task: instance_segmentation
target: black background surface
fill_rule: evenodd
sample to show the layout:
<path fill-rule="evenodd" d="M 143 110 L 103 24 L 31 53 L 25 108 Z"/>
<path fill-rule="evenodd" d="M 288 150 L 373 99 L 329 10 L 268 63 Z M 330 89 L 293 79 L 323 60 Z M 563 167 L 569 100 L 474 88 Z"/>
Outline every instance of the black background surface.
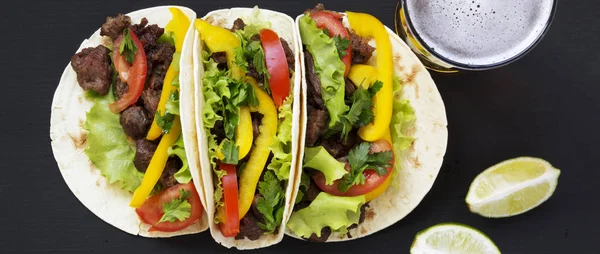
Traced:
<path fill-rule="evenodd" d="M 444 164 L 432 190 L 412 213 L 396 224 L 367 238 L 335 244 L 312 244 L 285 237 L 282 243 L 260 251 L 265 253 L 288 252 L 407 253 L 415 234 L 421 230 L 438 223 L 452 221 L 474 226 L 489 235 L 504 253 L 598 253 L 600 206 L 598 202 L 598 149 L 599 73 L 600 59 L 597 49 L 600 44 L 600 23 L 595 10 L 600 9 L 600 1 L 560 1 L 552 28 L 543 41 L 529 54 L 517 62 L 502 68 L 483 72 L 448 75 L 432 74 L 446 105 L 449 128 L 448 147 Z M 59 172 L 51 151 L 49 133 L 50 107 L 53 94 L 63 70 L 82 40 L 91 35 L 103 22 L 106 16 L 158 5 L 173 4 L 188 6 L 202 16 L 213 9 L 257 4 L 261 7 L 281 11 L 294 17 L 317 2 L 311 1 L 114 1 L 22 1 L 4 1 L 0 11 L 0 28 L 3 34 L 0 44 L 0 64 L 4 82 L 0 89 L 1 149 L 0 202 L 0 252 L 52 251 L 60 253 L 70 252 L 133 253 L 207 253 L 228 251 L 213 241 L 208 233 L 167 239 L 149 239 L 131 236 L 103 222 L 85 208 L 68 189 Z M 525 214 L 505 219 L 485 219 L 468 211 L 464 198 L 472 179 L 484 169 L 502 160 L 525 155 L 545 158 L 562 171 L 557 189 L 553 197 L 541 206 Z M 396 1 L 361 1 L 341 0 L 324 2 L 329 9 L 359 11 L 373 14 L 392 29 Z"/>

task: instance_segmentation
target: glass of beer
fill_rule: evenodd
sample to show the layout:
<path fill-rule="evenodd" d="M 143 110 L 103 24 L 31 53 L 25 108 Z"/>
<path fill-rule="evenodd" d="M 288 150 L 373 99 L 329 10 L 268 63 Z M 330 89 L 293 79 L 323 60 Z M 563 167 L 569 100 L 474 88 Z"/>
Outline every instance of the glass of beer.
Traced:
<path fill-rule="evenodd" d="M 440 72 L 455 72 L 461 70 L 485 70 L 499 67 L 515 61 L 531 50 L 542 38 L 548 30 L 552 21 L 557 5 L 557 0 L 399 0 L 396 10 L 395 21 L 396 32 L 412 49 L 428 69 Z"/>

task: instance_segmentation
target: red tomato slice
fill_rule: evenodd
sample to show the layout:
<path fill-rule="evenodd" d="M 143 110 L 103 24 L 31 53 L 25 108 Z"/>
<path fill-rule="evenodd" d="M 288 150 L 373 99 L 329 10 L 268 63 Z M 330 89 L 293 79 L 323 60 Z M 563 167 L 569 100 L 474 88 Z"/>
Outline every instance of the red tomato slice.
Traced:
<path fill-rule="evenodd" d="M 220 208 L 218 212 L 219 220 L 220 221 L 219 226 L 222 234 L 226 237 L 235 237 L 239 232 L 239 221 L 238 198 L 238 185 L 237 174 L 235 166 L 231 164 L 226 164 L 219 161 L 219 168 L 227 173 L 222 178 L 223 190 L 223 197 L 225 205 L 224 208 Z"/>
<path fill-rule="evenodd" d="M 326 13 L 339 20 L 343 18 L 343 14 L 341 13 L 329 10 L 320 10 L 318 11 L 311 11 L 311 13 L 317 12 L 321 12 Z"/>
<path fill-rule="evenodd" d="M 123 41 L 123 35 L 120 35 L 115 42 L 113 46 L 113 62 L 121 80 L 128 84 L 128 91 L 118 100 L 109 105 L 110 110 L 115 114 L 120 112 L 136 102 L 142 93 L 146 79 L 147 69 L 147 59 L 142 44 L 136 35 L 130 30 L 129 33 L 132 40 L 137 49 L 133 63 L 130 65 L 127 61 L 124 55 L 121 55 L 118 50 L 120 45 Z"/>
<path fill-rule="evenodd" d="M 201 219 L 203 211 L 203 208 L 198 194 L 193 183 L 191 182 L 187 184 L 179 184 L 163 191 L 147 199 L 142 206 L 136 209 L 136 211 L 142 222 L 153 226 L 148 230 L 150 231 L 175 232 L 186 228 Z M 183 221 L 167 222 L 169 221 L 158 223 L 164 214 L 163 209 L 164 204 L 180 197 L 180 190 L 183 189 L 189 191 L 190 195 L 187 200 L 192 205 L 190 217 Z"/>
<path fill-rule="evenodd" d="M 367 170 L 363 171 L 363 175 L 364 175 L 366 179 L 364 185 L 355 185 L 351 187 L 345 192 L 341 192 L 338 188 L 339 180 L 334 181 L 332 185 L 328 185 L 326 184 L 324 175 L 320 172 L 312 176 L 312 178 L 320 189 L 324 191 L 329 194 L 337 196 L 358 196 L 363 195 L 372 191 L 384 182 L 390 176 L 392 171 L 392 166 L 386 169 L 388 173 L 382 176 L 378 175 L 375 171 L 371 170 Z M 370 148 L 370 153 L 380 152 L 392 150 L 391 145 L 387 141 L 383 140 L 377 140 L 379 141 L 372 142 Z M 394 161 L 394 157 L 389 164 L 393 165 Z M 345 167 L 350 167 L 347 163 Z"/>
<path fill-rule="evenodd" d="M 350 40 L 349 34 L 347 30 L 339 19 L 342 16 L 337 16 L 333 14 L 335 12 L 327 11 L 316 11 L 310 13 L 310 17 L 315 20 L 317 28 L 323 29 L 327 28 L 331 37 L 338 36 L 338 35 L 345 39 Z M 351 43 L 346 50 L 347 54 L 341 58 L 342 62 L 346 65 L 346 67 L 344 75 L 347 76 L 350 69 L 352 54 Z"/>
<path fill-rule="evenodd" d="M 266 66 L 270 76 L 269 81 L 269 85 L 272 93 L 272 97 L 276 106 L 278 107 L 283 104 L 284 101 L 290 93 L 290 85 L 288 65 L 285 52 L 277 34 L 273 31 L 269 29 L 264 29 L 260 31 L 260 37 L 265 55 Z"/>

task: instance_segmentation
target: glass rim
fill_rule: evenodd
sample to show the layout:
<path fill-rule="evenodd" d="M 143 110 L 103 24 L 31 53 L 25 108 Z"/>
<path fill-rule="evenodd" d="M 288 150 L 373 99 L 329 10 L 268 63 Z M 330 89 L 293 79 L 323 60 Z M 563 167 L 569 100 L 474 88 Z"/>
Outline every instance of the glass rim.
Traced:
<path fill-rule="evenodd" d="M 407 26 L 410 32 L 427 51 L 435 57 L 451 65 L 456 69 L 471 70 L 486 70 L 501 67 L 518 60 L 519 59 L 528 53 L 540 43 L 549 30 L 554 19 L 559 0 L 553 0 L 551 11 L 545 26 L 543 30 L 534 41 L 523 50 L 517 54 L 511 57 L 497 63 L 481 65 L 473 64 L 466 64 L 455 61 L 441 55 L 426 44 L 419 34 L 415 30 L 409 14 L 409 11 L 405 4 L 406 0 L 399 0 L 396 10 L 397 15 L 401 9 L 403 11 Z"/>

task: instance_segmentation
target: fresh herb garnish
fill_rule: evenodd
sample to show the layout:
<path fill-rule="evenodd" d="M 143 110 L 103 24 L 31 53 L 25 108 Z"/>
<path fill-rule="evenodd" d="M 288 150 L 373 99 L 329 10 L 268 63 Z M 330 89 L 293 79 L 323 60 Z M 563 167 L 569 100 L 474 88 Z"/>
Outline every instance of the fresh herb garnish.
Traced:
<path fill-rule="evenodd" d="M 341 137 L 345 139 L 353 128 L 364 127 L 373 121 L 374 115 L 372 111 L 373 104 L 371 98 L 381 89 L 383 84 L 381 81 L 377 80 L 367 89 L 364 89 L 360 84 L 351 97 L 352 102 L 349 111 L 341 117 L 341 124 L 337 127 L 340 132 L 341 130 Z"/>
<path fill-rule="evenodd" d="M 268 232 L 272 232 L 281 224 L 283 217 L 285 194 L 280 182 L 272 171 L 267 171 L 264 175 L 263 181 L 258 183 L 258 191 L 262 196 L 257 201 L 257 208 L 263 216 L 265 223 L 258 222 L 259 227 Z"/>
<path fill-rule="evenodd" d="M 347 55 L 347 50 L 350 44 L 350 40 L 342 37 L 339 35 L 333 37 L 338 53 L 339 57 L 341 58 Z"/>
<path fill-rule="evenodd" d="M 183 189 L 179 189 L 180 195 L 177 199 L 172 200 L 167 203 L 163 205 L 163 210 L 164 214 L 158 222 L 157 224 L 162 222 L 169 221 L 167 222 L 183 221 L 190 217 L 191 213 L 191 205 L 187 199 L 189 198 L 190 192 Z"/>
<path fill-rule="evenodd" d="M 125 54 L 126 61 L 132 64 L 135 59 L 135 56 L 138 50 L 135 44 L 134 44 L 130 34 L 130 29 L 125 29 L 123 33 L 123 39 L 119 47 L 119 52 L 122 56 L 124 52 Z"/>
<path fill-rule="evenodd" d="M 175 115 L 166 111 L 164 115 L 161 114 L 160 110 L 157 110 L 155 117 L 157 125 L 161 128 L 163 133 L 169 133 L 173 125 L 173 122 L 175 118 Z"/>
<path fill-rule="evenodd" d="M 222 160 L 223 163 L 237 165 L 239 161 L 239 150 L 237 146 L 233 141 L 226 139 L 225 138 L 222 142 L 221 146 L 221 150 L 220 150 L 224 157 Z"/>
<path fill-rule="evenodd" d="M 387 174 L 387 168 L 391 166 L 390 162 L 393 156 L 392 151 L 379 152 L 371 154 L 369 154 L 370 148 L 370 144 L 367 142 L 363 142 L 351 150 L 348 155 L 348 162 L 351 168 L 350 172 L 343 177 L 340 181 L 338 187 L 339 191 L 345 192 L 354 185 L 359 185 L 364 184 L 366 179 L 362 172 L 368 169 L 373 170 L 380 176 Z"/>

